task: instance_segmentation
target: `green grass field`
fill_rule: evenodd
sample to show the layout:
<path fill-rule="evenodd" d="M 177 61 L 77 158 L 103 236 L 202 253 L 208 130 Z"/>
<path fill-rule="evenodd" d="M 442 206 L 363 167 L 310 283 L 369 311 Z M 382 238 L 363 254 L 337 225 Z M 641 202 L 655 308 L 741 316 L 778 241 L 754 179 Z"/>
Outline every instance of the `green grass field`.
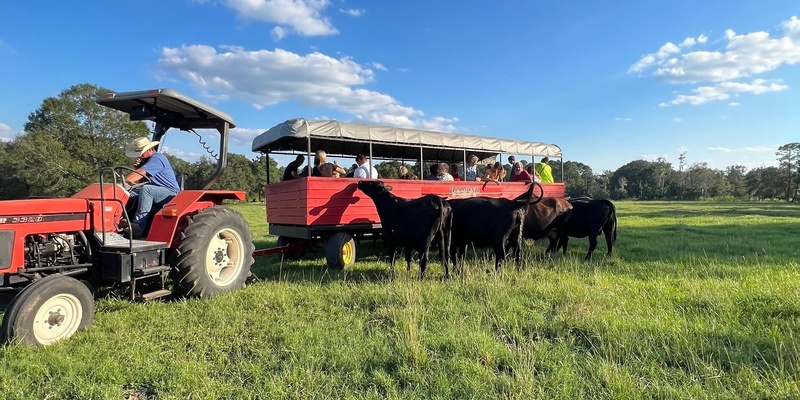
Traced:
<path fill-rule="evenodd" d="M 613 257 L 606 258 L 603 240 L 591 262 L 583 262 L 587 239 L 571 239 L 569 253 L 546 258 L 543 245 L 529 246 L 523 271 L 508 265 L 497 275 L 487 272 L 489 261 L 473 260 L 465 272 L 446 282 L 440 263 L 434 262 L 421 282 L 400 263 L 396 280 L 387 281 L 388 262 L 378 259 L 382 250 L 371 242 L 359 244 L 359 262 L 352 271 L 327 271 L 322 251 L 309 254 L 303 261 L 281 261 L 276 255 L 257 260 L 253 270 L 257 280 L 244 290 L 207 300 L 181 300 L 134 303 L 111 297 L 98 299 L 94 325 L 69 340 L 35 350 L 12 345 L 0 349 L 0 399 L 83 399 L 420 398 L 555 399 L 596 398 L 800 398 L 800 245 L 800 207 L 782 203 L 716 203 L 618 202 L 619 234 Z M 249 220 L 258 248 L 274 246 L 275 238 L 266 235 L 263 205 L 234 205 Z"/>

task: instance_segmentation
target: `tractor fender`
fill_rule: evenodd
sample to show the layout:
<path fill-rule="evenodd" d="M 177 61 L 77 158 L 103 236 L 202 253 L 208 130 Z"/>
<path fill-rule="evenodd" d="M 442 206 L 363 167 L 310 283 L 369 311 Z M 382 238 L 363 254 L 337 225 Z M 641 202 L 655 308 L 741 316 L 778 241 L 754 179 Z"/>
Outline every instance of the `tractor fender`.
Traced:
<path fill-rule="evenodd" d="M 237 200 L 241 201 L 245 199 L 245 192 L 241 191 L 206 190 L 185 190 L 180 192 L 154 215 L 150 228 L 147 240 L 153 241 L 166 242 L 170 248 L 175 246 L 176 233 L 187 216 L 193 215 L 199 211 L 212 206 L 219 205 L 225 200 Z"/>

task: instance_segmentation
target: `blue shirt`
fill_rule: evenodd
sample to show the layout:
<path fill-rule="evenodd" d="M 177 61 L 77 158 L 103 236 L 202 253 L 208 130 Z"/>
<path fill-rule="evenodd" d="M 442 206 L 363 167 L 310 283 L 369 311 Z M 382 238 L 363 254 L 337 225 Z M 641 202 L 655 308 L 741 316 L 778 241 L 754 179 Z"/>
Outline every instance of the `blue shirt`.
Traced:
<path fill-rule="evenodd" d="M 158 186 L 166 188 L 176 193 L 180 191 L 175 174 L 167 158 L 163 154 L 157 153 L 153 153 L 140 168 L 145 171 L 152 184 Z"/>

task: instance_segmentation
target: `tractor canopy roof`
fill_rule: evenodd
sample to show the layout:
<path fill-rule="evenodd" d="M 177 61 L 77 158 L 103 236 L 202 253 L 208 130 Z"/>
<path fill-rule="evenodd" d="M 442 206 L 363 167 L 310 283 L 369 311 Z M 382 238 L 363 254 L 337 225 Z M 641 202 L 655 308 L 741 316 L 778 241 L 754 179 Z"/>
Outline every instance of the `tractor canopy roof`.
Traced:
<path fill-rule="evenodd" d="M 222 132 L 222 127 L 226 122 L 229 128 L 234 128 L 235 124 L 230 116 L 225 113 L 182 94 L 170 89 L 154 89 L 152 90 L 108 93 L 96 99 L 98 104 L 130 114 L 131 120 L 148 120 L 165 125 L 170 128 L 176 128 L 181 130 L 202 129 L 216 129 Z"/>

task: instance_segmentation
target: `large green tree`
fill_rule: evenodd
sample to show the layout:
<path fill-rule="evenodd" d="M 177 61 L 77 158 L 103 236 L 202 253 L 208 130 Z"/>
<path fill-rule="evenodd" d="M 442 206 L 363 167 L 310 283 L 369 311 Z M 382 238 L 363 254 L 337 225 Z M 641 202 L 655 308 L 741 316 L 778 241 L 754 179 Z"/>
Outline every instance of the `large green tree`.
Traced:
<path fill-rule="evenodd" d="M 64 196 L 69 195 L 99 178 L 98 171 L 101 167 L 131 164 L 124 152 L 124 146 L 136 137 L 148 135 L 148 126 L 143 122 L 131 122 L 128 114 L 98 105 L 94 99 L 110 90 L 89 84 L 78 84 L 53 97 L 46 98 L 38 109 L 31 113 L 24 127 L 25 133 L 17 137 L 11 145 L 13 149 L 10 162 L 18 178 L 28 186 L 31 195 L 41 195 Z"/>
<path fill-rule="evenodd" d="M 748 194 L 745 180 L 746 168 L 741 165 L 734 165 L 726 168 L 726 173 L 725 171 L 726 178 L 730 187 L 730 192 L 733 197 L 738 198 L 746 198 Z"/>
<path fill-rule="evenodd" d="M 784 198 L 788 201 L 797 201 L 798 195 L 798 188 L 800 188 L 800 143 L 796 142 L 780 146 L 776 155 L 779 162 L 779 167 L 784 172 L 783 177 L 784 181 Z"/>

